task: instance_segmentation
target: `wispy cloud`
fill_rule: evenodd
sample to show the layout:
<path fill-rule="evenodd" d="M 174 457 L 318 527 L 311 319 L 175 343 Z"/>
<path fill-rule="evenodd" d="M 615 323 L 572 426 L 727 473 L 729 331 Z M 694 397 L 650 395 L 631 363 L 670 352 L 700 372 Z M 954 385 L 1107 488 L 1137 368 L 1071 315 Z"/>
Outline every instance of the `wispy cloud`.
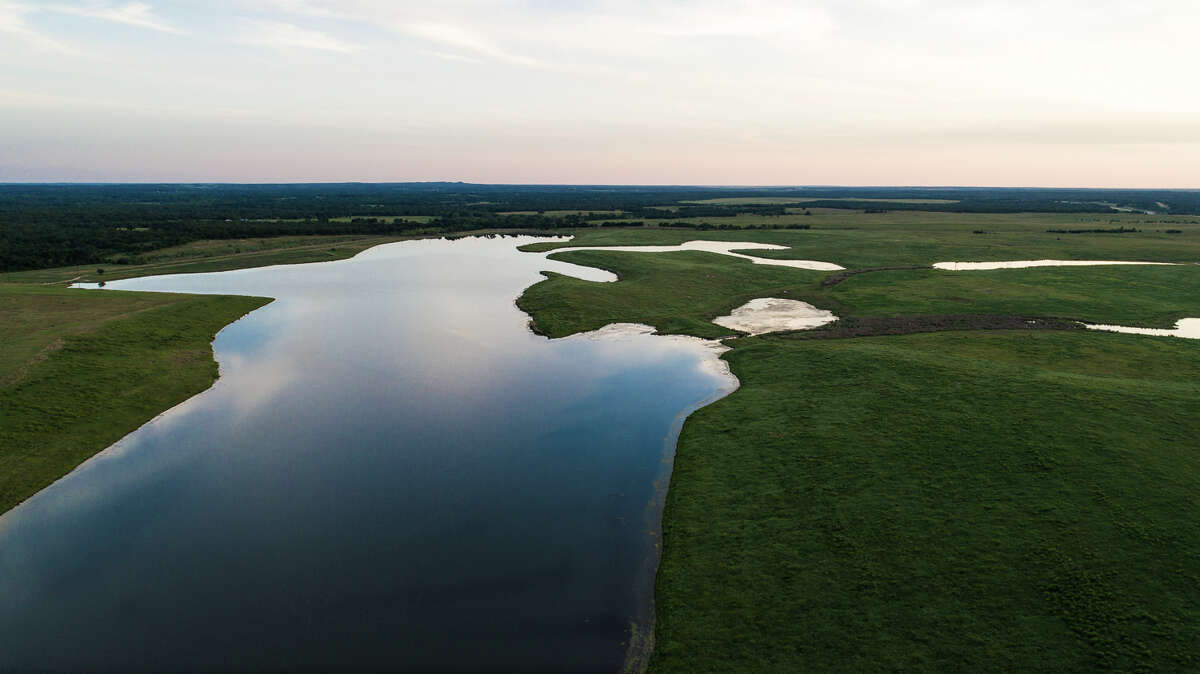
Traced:
<path fill-rule="evenodd" d="M 456 56 L 461 60 L 492 60 L 517 65 L 536 67 L 545 67 L 549 65 L 533 58 L 509 52 L 490 43 L 481 36 L 460 26 L 448 23 L 434 22 L 417 22 L 398 25 L 400 31 L 417 38 L 457 50 L 467 54 L 451 54 L 439 53 L 443 58 Z"/>
<path fill-rule="evenodd" d="M 484 65 L 486 62 L 480 59 L 453 53 L 436 50 L 423 49 L 421 52 L 438 58 L 451 61 L 467 63 L 475 65 Z"/>
<path fill-rule="evenodd" d="M 242 26 L 243 42 L 250 44 L 278 49 L 308 49 L 350 53 L 359 51 L 361 47 L 341 41 L 323 32 L 294 25 L 289 23 L 253 20 L 244 20 Z"/>
<path fill-rule="evenodd" d="M 78 53 L 74 49 L 55 40 L 34 29 L 26 20 L 26 16 L 34 12 L 37 8 L 24 4 L 0 0 L 0 34 L 10 36 L 29 46 L 39 49 L 67 53 Z"/>
<path fill-rule="evenodd" d="M 89 18 L 110 21 L 153 30 L 172 33 L 180 33 L 179 29 L 156 17 L 150 5 L 139 2 L 131 2 L 121 5 L 91 3 L 76 5 L 57 4 L 46 6 L 45 9 L 56 12 Z"/>

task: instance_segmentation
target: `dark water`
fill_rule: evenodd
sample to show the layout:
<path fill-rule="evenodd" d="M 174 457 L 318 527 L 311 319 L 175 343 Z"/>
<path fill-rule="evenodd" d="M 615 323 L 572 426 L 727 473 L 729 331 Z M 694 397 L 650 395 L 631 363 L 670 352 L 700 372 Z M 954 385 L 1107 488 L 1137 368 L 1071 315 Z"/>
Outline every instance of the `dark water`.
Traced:
<path fill-rule="evenodd" d="M 729 389 L 731 381 L 714 369 L 712 354 L 699 344 L 645 335 L 548 340 L 531 334 L 512 300 L 545 269 L 599 278 L 607 275 L 517 252 L 515 239 L 392 243 L 342 262 L 115 282 L 110 287 L 265 295 L 278 300 L 222 331 L 214 344 L 223 376 L 213 388 L 154 420 L 0 520 L 0 670 L 36 668 L 58 670 L 619 670 L 632 623 L 645 606 L 655 480 L 663 479 L 680 414 Z"/>

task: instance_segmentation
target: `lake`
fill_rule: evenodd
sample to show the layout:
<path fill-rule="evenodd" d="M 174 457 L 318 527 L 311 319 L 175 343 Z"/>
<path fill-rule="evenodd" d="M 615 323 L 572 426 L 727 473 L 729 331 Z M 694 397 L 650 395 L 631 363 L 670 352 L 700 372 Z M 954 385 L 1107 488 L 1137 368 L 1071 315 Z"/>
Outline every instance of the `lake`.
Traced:
<path fill-rule="evenodd" d="M 513 300 L 546 269 L 601 282 L 612 275 L 515 250 L 537 238 L 513 238 L 414 241 L 383 245 L 345 261 L 109 282 L 108 288 L 269 296 L 277 300 L 224 329 L 213 342 L 222 377 L 212 388 L 163 414 L 0 519 L 0 670 L 39 668 L 59 670 L 431 670 L 618 671 L 634 624 L 644 626 L 651 596 L 661 498 L 682 416 L 735 387 L 710 344 L 618 330 L 551 340 L 532 334 Z"/>

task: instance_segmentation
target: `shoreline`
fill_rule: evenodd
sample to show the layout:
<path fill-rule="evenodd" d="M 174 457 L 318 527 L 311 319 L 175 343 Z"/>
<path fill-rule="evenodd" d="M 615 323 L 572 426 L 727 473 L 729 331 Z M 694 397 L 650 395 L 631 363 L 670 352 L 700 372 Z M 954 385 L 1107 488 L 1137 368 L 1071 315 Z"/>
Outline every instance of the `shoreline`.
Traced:
<path fill-rule="evenodd" d="M 683 335 L 661 335 L 650 325 L 631 323 L 610 323 L 598 329 L 546 340 L 551 341 L 571 339 L 602 339 L 632 335 L 647 335 L 670 340 L 695 344 L 707 350 L 703 366 L 712 368 L 712 372 L 724 382 L 712 393 L 687 406 L 673 417 L 670 428 L 663 440 L 660 467 L 652 482 L 653 492 L 643 511 L 642 521 L 651 544 L 650 550 L 635 578 L 634 590 L 637 610 L 631 618 L 629 634 L 621 672 L 625 674 L 640 674 L 646 671 L 654 649 L 656 621 L 655 596 L 658 570 L 662 560 L 663 544 L 662 531 L 666 498 L 674 473 L 674 462 L 679 437 L 688 418 L 697 411 L 734 394 L 741 386 L 741 381 L 733 372 L 724 354 L 732 350 L 719 339 L 707 339 Z M 530 316 L 530 331 L 540 336 L 546 337 L 537 331 Z"/>
<path fill-rule="evenodd" d="M 242 311 L 205 336 L 203 347 L 207 352 L 196 367 L 211 368 L 211 377 L 200 386 L 189 386 L 184 394 L 173 394 L 169 391 L 163 393 L 169 404 L 165 407 L 158 405 L 146 405 L 146 413 L 129 412 L 137 417 L 137 423 L 130 425 L 117 422 L 110 426 L 111 434 L 117 436 L 112 440 L 100 439 L 105 444 L 90 450 L 81 450 L 76 454 L 86 454 L 67 469 L 20 498 L 0 513 L 0 524 L 9 513 L 35 498 L 51 486 L 72 474 L 80 467 L 102 455 L 111 448 L 117 446 L 127 437 L 199 395 L 213 388 L 220 378 L 220 368 L 213 349 L 213 343 L 219 333 L 254 312 L 274 302 L 274 298 L 226 295 L 192 295 L 197 299 L 219 300 L 224 299 L 237 299 L 252 307 Z M 86 343 L 91 336 L 104 331 L 130 327 L 126 323 L 140 317 L 134 316 L 109 322 L 90 333 L 72 336 L 73 341 Z M 180 378 L 180 372 L 168 371 L 157 375 L 153 382 L 165 387 Z M 90 401 L 80 399 L 75 406 L 90 406 Z M 56 361 L 50 359 L 38 365 L 57 365 Z"/>
<path fill-rule="evenodd" d="M 661 464 L 651 484 L 652 494 L 643 511 L 643 522 L 650 547 L 634 580 L 635 612 L 630 616 L 630 629 L 622 662 L 622 671 L 644 673 L 653 653 L 655 638 L 655 595 L 657 575 L 662 558 L 662 529 L 666 496 L 670 487 L 677 444 L 686 421 L 695 412 L 728 396 L 740 388 L 740 380 L 732 373 L 728 362 L 721 356 L 731 349 L 718 339 L 706 339 L 684 335 L 658 334 L 654 327 L 641 324 L 609 324 L 596 330 L 554 338 L 541 334 L 530 314 L 520 307 L 520 299 L 528 288 L 546 279 L 544 274 L 519 290 L 512 306 L 526 316 L 529 332 L 548 339 L 598 339 L 619 338 L 623 335 L 652 335 L 658 338 L 702 346 L 706 352 L 700 355 L 700 364 L 721 380 L 714 392 L 688 405 L 672 418 L 669 431 L 663 439 Z M 221 332 L 258 310 L 275 302 L 276 298 L 239 295 L 232 296 L 262 303 L 220 326 L 207 340 L 207 361 L 214 369 L 213 378 L 204 386 L 160 409 L 131 428 L 126 428 L 117 439 L 107 443 L 64 472 L 0 514 L 0 525 L 8 513 L 35 499 L 47 489 L 89 463 L 104 459 L 109 452 L 118 451 L 129 436 L 182 408 L 187 403 L 213 389 L 221 380 L 221 365 L 212 346 Z M 387 241 L 357 252 L 349 258 L 323 261 L 257 265 L 218 271 L 222 273 L 273 267 L 342 262 L 359 256 L 379 246 L 400 242 Z M 122 290 L 118 287 L 100 288 L 97 284 L 73 279 L 70 288 Z M 170 275 L 149 270 L 144 276 L 132 276 L 128 279 Z M 445 239 L 441 235 L 409 238 L 409 241 Z M 612 273 L 600 268 L 580 265 L 596 272 Z M 570 236 L 547 238 L 571 240 Z M 216 295 L 195 295 L 199 297 L 225 297 Z M 541 253 L 543 260 L 549 254 Z"/>
<path fill-rule="evenodd" d="M 638 581 L 637 591 L 646 591 L 646 597 L 641 601 L 645 612 L 638 615 L 643 623 L 632 622 L 629 644 L 622 670 L 624 674 L 641 674 L 647 671 L 654 650 L 656 629 L 656 603 L 655 599 L 658 573 L 662 560 L 664 542 L 663 528 L 666 500 L 674 474 L 674 464 L 678 442 L 683 428 L 689 418 L 697 411 L 728 397 L 741 388 L 741 381 L 732 372 L 722 355 L 717 356 L 725 366 L 732 383 L 728 390 L 720 390 L 698 402 L 679 414 L 673 419 L 671 431 L 664 440 L 664 455 L 659 474 L 653 482 L 654 495 L 646 507 L 644 516 L 647 532 L 652 540 L 652 554 L 647 560 Z"/>

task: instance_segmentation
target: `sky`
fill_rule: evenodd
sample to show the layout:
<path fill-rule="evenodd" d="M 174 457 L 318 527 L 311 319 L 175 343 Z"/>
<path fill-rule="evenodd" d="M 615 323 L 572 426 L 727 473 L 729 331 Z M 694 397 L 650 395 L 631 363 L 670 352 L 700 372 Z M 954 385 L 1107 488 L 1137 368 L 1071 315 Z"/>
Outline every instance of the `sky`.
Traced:
<path fill-rule="evenodd" d="M 1191 0 L 1054 0 L 994 2 L 971 0 L 437 0 L 196 0 L 0 0 L 0 181 L 461 181 L 497 183 L 772 185 L 970 185 L 1200 188 L 1200 87 L 1195 86 L 1195 41 L 1200 34 L 1200 4 Z"/>

